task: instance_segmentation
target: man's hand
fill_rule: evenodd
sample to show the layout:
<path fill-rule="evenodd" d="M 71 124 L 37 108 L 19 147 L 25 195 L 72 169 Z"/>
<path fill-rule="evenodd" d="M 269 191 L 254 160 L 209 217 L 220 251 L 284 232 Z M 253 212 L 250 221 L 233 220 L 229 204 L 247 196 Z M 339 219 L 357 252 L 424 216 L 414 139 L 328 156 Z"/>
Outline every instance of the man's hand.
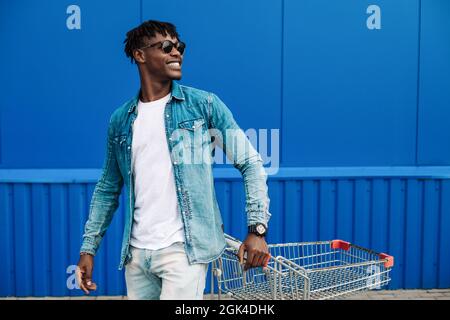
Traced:
<path fill-rule="evenodd" d="M 97 288 L 96 284 L 92 280 L 92 274 L 94 262 L 94 256 L 87 254 L 83 254 L 85 255 L 81 255 L 78 264 L 76 271 L 76 275 L 77 281 L 81 289 L 87 294 L 91 292 L 88 290 L 96 290 Z"/>
<path fill-rule="evenodd" d="M 254 267 L 266 267 L 269 261 L 270 255 L 267 244 L 264 238 L 251 233 L 249 233 L 245 241 L 241 245 L 238 252 L 238 255 L 241 265 L 244 263 L 244 252 L 247 252 L 247 258 L 245 263 L 244 270 L 247 270 Z"/>

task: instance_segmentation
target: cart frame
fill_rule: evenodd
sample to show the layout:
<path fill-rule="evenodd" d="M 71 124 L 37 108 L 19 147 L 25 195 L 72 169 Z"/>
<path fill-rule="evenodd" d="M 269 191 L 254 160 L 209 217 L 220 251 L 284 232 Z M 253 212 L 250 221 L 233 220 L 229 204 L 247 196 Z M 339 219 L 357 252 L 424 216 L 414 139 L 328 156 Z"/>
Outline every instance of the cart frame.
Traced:
<path fill-rule="evenodd" d="M 266 267 L 253 268 L 245 271 L 239 262 L 237 254 L 241 241 L 225 234 L 228 246 L 222 256 L 212 263 L 212 278 L 211 284 L 213 293 L 214 277 L 218 286 L 218 300 L 222 299 L 224 294 L 230 298 L 246 300 L 270 299 L 277 300 L 289 299 L 294 300 L 316 300 L 341 298 L 364 290 L 379 289 L 390 282 L 390 271 L 394 264 L 394 258 L 384 253 L 379 253 L 342 240 L 272 244 L 268 245 L 271 257 Z"/>

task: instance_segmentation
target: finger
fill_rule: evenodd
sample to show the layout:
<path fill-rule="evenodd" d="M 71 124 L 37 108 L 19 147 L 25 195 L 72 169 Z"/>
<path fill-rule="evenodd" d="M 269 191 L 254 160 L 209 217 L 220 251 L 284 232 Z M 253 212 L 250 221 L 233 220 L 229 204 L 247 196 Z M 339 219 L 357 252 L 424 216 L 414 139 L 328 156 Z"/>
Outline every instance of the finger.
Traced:
<path fill-rule="evenodd" d="M 84 294 L 88 294 L 90 293 L 87 287 L 86 287 L 84 279 L 83 279 L 81 283 L 80 284 L 80 289 L 84 291 L 86 293 Z"/>
<path fill-rule="evenodd" d="M 92 267 L 87 267 L 86 270 L 86 274 L 85 281 L 86 287 L 90 290 L 96 290 L 97 286 L 96 285 L 92 280 Z"/>
<path fill-rule="evenodd" d="M 76 270 L 76 276 L 80 289 L 82 290 L 87 294 L 89 294 L 89 292 L 86 287 L 85 288 L 83 277 L 84 279 L 84 271 L 82 270 L 78 267 Z"/>
<path fill-rule="evenodd" d="M 82 273 L 81 269 L 77 266 L 76 271 L 76 279 L 79 286 L 81 286 L 82 282 Z"/>
<path fill-rule="evenodd" d="M 264 262 L 266 257 L 264 252 L 260 252 L 258 253 L 258 257 L 256 260 L 255 258 L 256 262 L 254 266 L 254 267 L 258 267 L 263 266 Z"/>
<path fill-rule="evenodd" d="M 241 265 L 244 263 L 244 256 L 245 246 L 246 245 L 242 244 L 241 245 L 238 252 L 239 261 Z"/>
<path fill-rule="evenodd" d="M 253 260 L 255 259 L 255 254 L 254 250 L 250 250 L 248 251 L 247 252 L 247 259 L 244 270 L 246 270 L 250 269 L 253 264 Z"/>
<path fill-rule="evenodd" d="M 90 294 L 89 290 L 85 287 L 84 283 L 80 285 L 80 289 L 82 289 L 85 293 L 85 294 L 89 295 Z"/>
<path fill-rule="evenodd" d="M 96 290 L 97 286 L 92 280 L 93 279 L 89 278 L 86 276 L 84 280 L 84 285 L 87 289 L 93 291 L 91 290 Z"/>
<path fill-rule="evenodd" d="M 92 280 L 92 267 L 88 267 L 90 266 L 86 267 L 86 270 L 84 278 L 84 286 L 88 291 L 89 294 L 89 290 L 96 290 L 96 285 Z"/>
<path fill-rule="evenodd" d="M 262 252 L 259 252 L 257 264 L 257 265 L 255 266 L 260 267 L 264 265 L 265 258 L 266 260 L 266 256 L 265 252 L 261 251 Z"/>
<path fill-rule="evenodd" d="M 266 267 L 267 267 L 270 260 L 271 256 L 268 252 L 267 254 L 266 252 L 264 261 L 263 266 Z"/>
<path fill-rule="evenodd" d="M 92 290 L 96 290 L 97 288 L 96 282 L 95 284 L 92 280 L 93 279 L 89 279 L 86 283 L 87 284 L 87 288 L 92 291 Z"/>
<path fill-rule="evenodd" d="M 91 280 L 92 278 L 92 267 L 88 267 L 90 266 L 86 267 L 86 269 L 85 278 L 86 282 Z"/>

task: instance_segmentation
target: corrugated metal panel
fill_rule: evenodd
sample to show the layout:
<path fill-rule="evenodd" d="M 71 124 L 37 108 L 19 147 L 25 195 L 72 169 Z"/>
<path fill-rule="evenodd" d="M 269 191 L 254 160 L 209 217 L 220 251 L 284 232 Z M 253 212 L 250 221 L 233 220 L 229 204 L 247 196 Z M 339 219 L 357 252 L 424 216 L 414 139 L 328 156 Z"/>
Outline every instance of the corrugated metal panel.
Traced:
<path fill-rule="evenodd" d="M 450 180 L 441 178 L 395 177 L 308 177 L 288 176 L 283 173 L 269 180 L 270 210 L 273 215 L 270 225 L 269 242 L 312 241 L 339 238 L 367 247 L 394 255 L 396 264 L 393 270 L 391 288 L 440 288 L 450 287 Z M 5 259 L 0 265 L 0 296 L 40 296 L 81 295 L 80 290 L 71 290 L 73 268 L 77 262 L 82 233 L 95 183 L 89 179 L 84 183 L 23 183 L 5 182 L 4 178 L 0 183 L 0 243 Z M 99 285 L 98 295 L 119 295 L 126 293 L 123 273 L 117 270 L 124 222 L 124 195 L 121 195 L 121 203 L 95 260 L 94 277 Z M 246 235 L 245 196 L 242 182 L 233 174 L 228 178 L 223 174 L 216 181 L 216 191 L 225 226 L 225 231 L 241 238 Z"/>
<path fill-rule="evenodd" d="M 6 263 L 1 264 L 0 269 L 3 274 L 1 278 L 0 296 L 45 296 L 80 295 L 79 290 L 70 290 L 71 276 L 78 259 L 78 254 L 81 243 L 81 237 L 88 212 L 90 199 L 96 184 L 90 183 L 34 183 L 30 184 L 22 183 L 0 183 L 1 236 L 2 252 L 6 252 Z M 97 294 L 102 295 L 118 295 L 124 293 L 125 284 L 122 273 L 117 270 L 120 252 L 122 231 L 124 223 L 123 208 L 121 204 L 103 242 L 95 261 L 94 276 L 101 285 Z M 124 199 L 122 194 L 121 200 L 122 204 Z"/>

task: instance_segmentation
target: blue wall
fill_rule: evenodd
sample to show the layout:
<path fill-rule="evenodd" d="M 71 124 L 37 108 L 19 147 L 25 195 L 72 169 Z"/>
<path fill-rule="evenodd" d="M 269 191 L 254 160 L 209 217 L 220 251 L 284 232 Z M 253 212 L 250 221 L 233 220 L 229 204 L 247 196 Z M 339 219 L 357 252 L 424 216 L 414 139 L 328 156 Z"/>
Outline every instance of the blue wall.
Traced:
<path fill-rule="evenodd" d="M 0 295 L 80 295 L 79 291 L 66 289 L 67 268 L 77 262 L 83 226 L 87 216 L 90 198 L 103 161 L 108 120 L 113 111 L 139 89 L 137 70 L 124 56 L 122 42 L 128 30 L 146 18 L 173 21 L 187 44 L 181 83 L 215 92 L 224 100 L 243 129 L 253 128 L 280 129 L 281 171 L 269 179 L 272 219 L 269 242 L 321 240 L 339 237 L 376 250 L 390 252 L 396 259 L 391 288 L 419 288 L 450 287 L 450 125 L 450 2 L 446 0 L 354 0 L 172 1 L 135 0 L 126 2 L 96 1 L 0 1 L 0 92 L 0 245 L 7 258 L 0 266 Z M 123 274 L 117 270 L 124 214 L 120 206 L 96 260 L 95 270 L 100 294 L 124 294 Z M 237 170 L 218 167 L 216 188 L 227 231 L 241 238 L 245 232 L 243 185 Z M 67 6 L 77 4 L 81 10 L 81 30 L 69 30 L 66 26 Z M 369 30 L 366 25 L 368 5 L 381 7 L 381 29 Z"/>

